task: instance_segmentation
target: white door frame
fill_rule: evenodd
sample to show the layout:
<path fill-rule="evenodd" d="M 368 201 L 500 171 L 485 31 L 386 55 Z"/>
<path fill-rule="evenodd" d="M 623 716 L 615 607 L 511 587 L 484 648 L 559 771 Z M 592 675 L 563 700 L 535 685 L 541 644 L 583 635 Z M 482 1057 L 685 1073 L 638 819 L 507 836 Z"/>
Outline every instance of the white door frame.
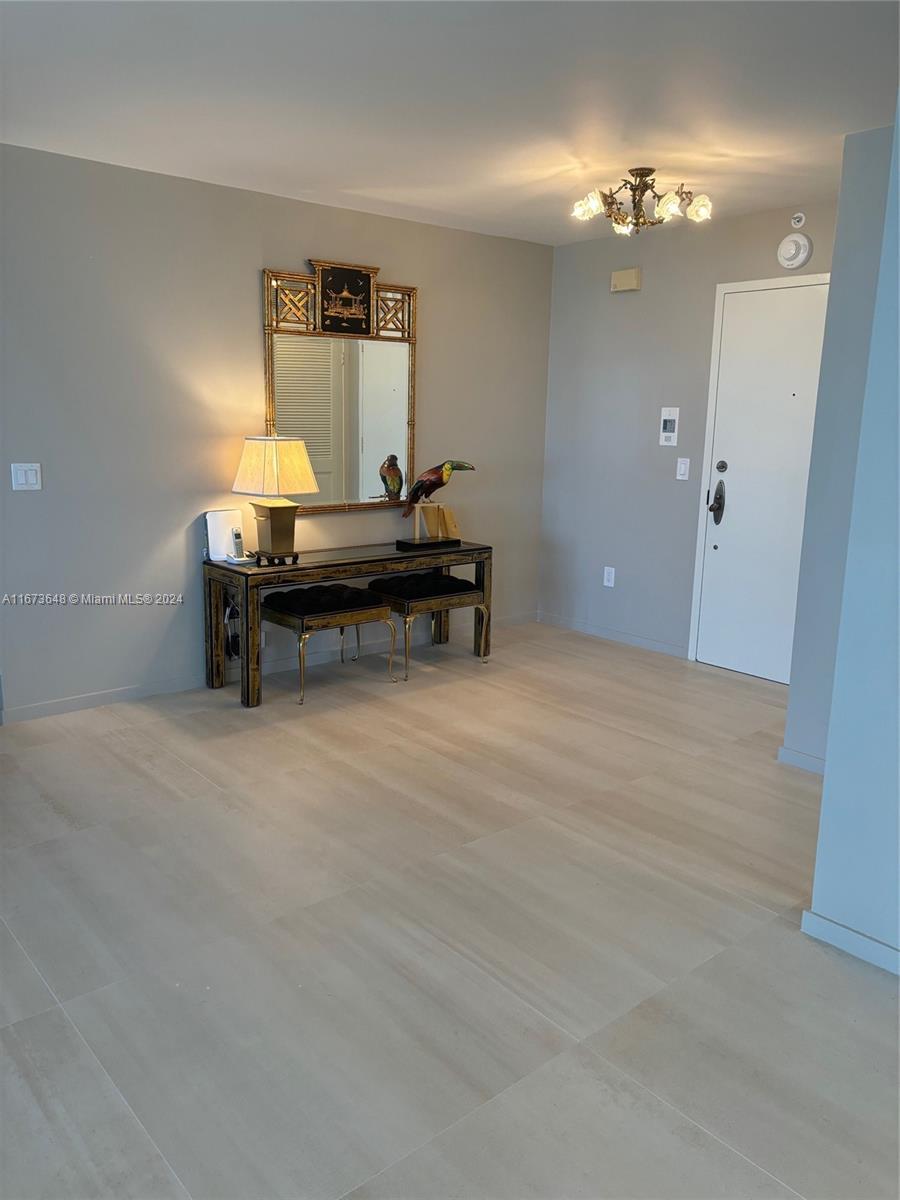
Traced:
<path fill-rule="evenodd" d="M 711 469 L 721 349 L 721 343 L 725 296 L 732 293 L 770 290 L 795 287 L 816 286 L 830 283 L 830 273 L 824 273 L 718 284 L 716 294 L 702 467 L 700 501 L 696 543 L 688 653 L 688 660 L 696 660 L 699 634 L 700 605 L 708 512 L 705 498 Z"/>

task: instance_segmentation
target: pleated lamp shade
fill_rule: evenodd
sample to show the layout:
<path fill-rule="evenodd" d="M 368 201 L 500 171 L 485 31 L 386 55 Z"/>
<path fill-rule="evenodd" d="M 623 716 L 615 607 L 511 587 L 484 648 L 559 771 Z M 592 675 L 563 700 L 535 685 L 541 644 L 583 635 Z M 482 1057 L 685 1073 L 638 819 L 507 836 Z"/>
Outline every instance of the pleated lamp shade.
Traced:
<path fill-rule="evenodd" d="M 245 437 L 241 456 L 232 491 L 239 494 L 270 497 L 317 493 L 319 489 L 304 441 L 299 437 Z"/>

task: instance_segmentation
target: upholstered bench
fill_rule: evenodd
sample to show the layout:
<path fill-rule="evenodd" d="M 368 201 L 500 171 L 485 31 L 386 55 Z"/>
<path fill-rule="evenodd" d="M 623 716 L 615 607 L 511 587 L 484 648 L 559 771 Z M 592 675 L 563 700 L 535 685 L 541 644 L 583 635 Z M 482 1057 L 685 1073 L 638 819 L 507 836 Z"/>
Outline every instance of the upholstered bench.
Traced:
<path fill-rule="evenodd" d="M 346 626 L 353 625 L 356 629 L 357 651 L 353 661 L 359 658 L 360 642 L 359 626 L 364 623 L 383 622 L 389 627 L 391 635 L 388 670 L 392 682 L 396 682 L 393 672 L 393 658 L 396 640 L 396 631 L 388 604 L 366 589 L 337 584 L 324 584 L 271 593 L 262 598 L 261 615 L 263 620 L 291 629 L 298 637 L 300 682 L 298 704 L 304 704 L 306 664 L 306 643 L 313 633 L 336 628 L 340 630 L 341 643 L 340 656 L 344 663 L 344 634 Z"/>
<path fill-rule="evenodd" d="M 404 627 L 404 678 L 408 681 L 411 633 L 412 625 L 418 615 L 430 614 L 432 619 L 432 642 L 434 642 L 434 625 L 437 614 L 451 609 L 473 607 L 481 611 L 483 618 L 481 637 L 481 659 L 486 662 L 485 648 L 490 619 L 489 606 L 484 603 L 484 593 L 469 581 L 445 574 L 438 569 L 425 572 L 380 576 L 369 583 L 369 589 L 389 605 L 392 611 L 402 616 Z"/>

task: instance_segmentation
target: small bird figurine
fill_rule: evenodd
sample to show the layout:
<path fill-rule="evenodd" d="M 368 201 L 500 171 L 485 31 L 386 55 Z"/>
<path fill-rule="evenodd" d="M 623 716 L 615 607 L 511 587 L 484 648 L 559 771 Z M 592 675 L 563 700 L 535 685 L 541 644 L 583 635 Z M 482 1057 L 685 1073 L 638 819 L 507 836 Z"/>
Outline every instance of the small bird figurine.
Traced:
<path fill-rule="evenodd" d="M 403 474 L 398 464 L 398 458 L 396 454 L 389 454 L 379 468 L 379 475 L 385 490 L 386 497 L 391 500 L 400 500 L 403 484 Z"/>
<path fill-rule="evenodd" d="M 456 460 L 448 460 L 421 473 L 409 489 L 403 516 L 408 517 L 416 504 L 430 499 L 433 493 L 447 484 L 454 470 L 475 471 L 474 466 L 469 463 Z"/>

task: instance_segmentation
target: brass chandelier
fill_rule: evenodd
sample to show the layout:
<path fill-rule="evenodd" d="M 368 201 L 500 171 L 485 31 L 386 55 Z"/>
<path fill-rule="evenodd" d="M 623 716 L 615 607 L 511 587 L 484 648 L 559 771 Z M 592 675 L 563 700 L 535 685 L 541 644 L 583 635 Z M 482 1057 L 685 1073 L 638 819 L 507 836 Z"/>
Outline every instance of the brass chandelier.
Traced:
<path fill-rule="evenodd" d="M 710 220 L 712 207 L 709 196 L 702 194 L 695 196 L 681 184 L 674 190 L 670 190 L 661 195 L 656 191 L 655 168 L 641 167 L 628 170 L 632 180 L 623 178 L 620 187 L 606 191 L 595 189 L 574 205 L 572 215 L 581 221 L 587 221 L 603 213 L 613 224 L 614 233 L 623 236 L 637 234 L 644 228 L 666 223 L 683 215 L 695 222 Z M 655 201 L 654 215 L 650 218 L 645 209 L 645 203 L 648 193 Z M 630 212 L 618 197 L 624 191 L 630 192 Z"/>

